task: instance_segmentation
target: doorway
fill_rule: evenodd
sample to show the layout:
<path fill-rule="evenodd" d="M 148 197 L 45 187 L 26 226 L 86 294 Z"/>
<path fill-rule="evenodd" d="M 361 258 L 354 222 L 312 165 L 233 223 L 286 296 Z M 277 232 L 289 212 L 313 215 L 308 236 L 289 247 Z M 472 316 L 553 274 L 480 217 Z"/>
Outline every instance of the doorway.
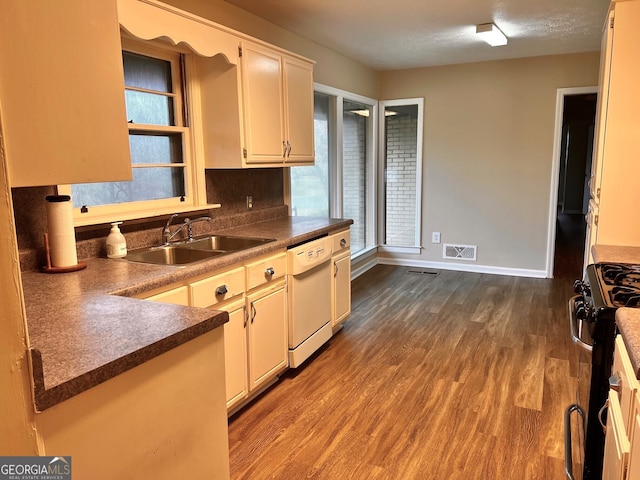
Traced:
<path fill-rule="evenodd" d="M 580 278 L 582 274 L 586 228 L 585 215 L 588 207 L 589 195 L 588 182 L 590 178 L 596 111 L 597 87 L 558 89 L 556 108 L 556 131 L 554 143 L 554 158 L 552 172 L 552 199 L 550 207 L 548 255 L 547 260 L 547 277 L 564 276 Z"/>

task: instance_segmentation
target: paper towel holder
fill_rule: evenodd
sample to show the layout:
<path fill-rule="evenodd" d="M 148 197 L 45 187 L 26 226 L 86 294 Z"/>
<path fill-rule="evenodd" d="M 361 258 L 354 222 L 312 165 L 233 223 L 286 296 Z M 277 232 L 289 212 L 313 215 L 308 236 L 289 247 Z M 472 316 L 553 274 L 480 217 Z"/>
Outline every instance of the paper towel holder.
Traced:
<path fill-rule="evenodd" d="M 51 264 L 50 245 L 49 247 L 48 233 L 44 233 L 44 237 L 45 253 L 47 264 L 41 267 L 41 271 L 44 273 L 63 273 L 79 271 L 84 269 L 88 266 L 83 262 L 79 262 L 75 265 L 71 266 L 60 267 L 52 266 Z"/>

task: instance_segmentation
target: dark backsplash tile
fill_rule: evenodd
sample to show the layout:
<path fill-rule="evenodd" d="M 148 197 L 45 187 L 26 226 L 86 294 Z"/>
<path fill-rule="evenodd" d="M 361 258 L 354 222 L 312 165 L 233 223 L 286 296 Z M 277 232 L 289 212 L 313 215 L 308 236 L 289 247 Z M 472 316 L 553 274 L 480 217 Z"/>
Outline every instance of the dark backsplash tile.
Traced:
<path fill-rule="evenodd" d="M 288 207 L 284 204 L 283 181 L 283 168 L 265 168 L 263 169 L 231 170 L 206 170 L 207 201 L 212 204 L 221 203 L 221 208 L 212 210 L 208 213 L 213 221 L 194 224 L 194 233 L 198 235 L 288 215 Z M 45 263 L 43 234 L 47 231 L 47 222 L 45 196 L 55 193 L 55 187 L 27 187 L 12 189 L 18 246 L 20 253 L 20 262 L 22 271 L 37 269 Z M 160 244 L 161 238 L 160 231 L 166 222 L 166 216 L 126 222 L 120 227 L 127 241 L 127 247 L 131 250 Z M 109 224 L 95 227 L 84 227 L 76 228 L 76 243 L 79 260 L 95 257 L 106 256 L 105 239 L 109 232 Z M 246 195 L 253 196 L 253 210 L 247 212 L 246 203 Z M 183 213 L 174 223 L 178 223 L 180 219 L 191 215 Z"/>

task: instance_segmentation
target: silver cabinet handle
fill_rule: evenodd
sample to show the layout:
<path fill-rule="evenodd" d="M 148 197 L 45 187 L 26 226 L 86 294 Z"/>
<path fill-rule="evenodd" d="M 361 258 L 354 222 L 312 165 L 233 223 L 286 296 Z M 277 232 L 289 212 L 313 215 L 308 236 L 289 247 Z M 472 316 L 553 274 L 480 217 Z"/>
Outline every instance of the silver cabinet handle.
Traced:
<path fill-rule="evenodd" d="M 288 139 L 287 142 L 287 157 L 289 157 L 291 153 L 292 147 L 292 146 Z"/>
<path fill-rule="evenodd" d="M 250 319 L 252 324 L 253 323 L 255 318 L 256 318 L 257 312 L 255 306 L 253 302 L 251 302 L 251 319 Z"/>
<path fill-rule="evenodd" d="M 248 322 L 249 318 L 248 317 L 248 311 L 245 304 L 244 306 L 243 304 L 244 320 L 244 328 L 246 329 Z"/>
<path fill-rule="evenodd" d="M 275 274 L 275 271 L 273 267 L 269 267 L 265 269 L 265 275 L 272 276 Z"/>
<path fill-rule="evenodd" d="M 222 286 L 218 286 L 215 291 L 216 295 L 223 295 L 229 292 L 226 285 L 220 285 Z"/>
<path fill-rule="evenodd" d="M 337 262 L 334 262 L 334 277 L 336 277 L 338 273 L 339 268 Z"/>
<path fill-rule="evenodd" d="M 609 406 L 609 400 L 607 399 L 605 403 L 600 409 L 597 416 L 604 433 L 606 434 L 606 426 L 602 418 L 604 412 Z"/>
<path fill-rule="evenodd" d="M 580 339 L 578 333 L 576 325 L 576 321 L 574 318 L 574 313 L 575 301 L 581 296 L 577 295 L 570 298 L 569 303 L 569 310 L 570 330 L 571 338 L 575 344 L 582 348 L 588 352 L 592 352 L 593 347 Z"/>
<path fill-rule="evenodd" d="M 284 139 L 282 143 L 283 145 L 283 153 L 282 158 L 285 158 L 287 155 L 287 149 L 288 151 L 287 144 L 287 143 Z"/>

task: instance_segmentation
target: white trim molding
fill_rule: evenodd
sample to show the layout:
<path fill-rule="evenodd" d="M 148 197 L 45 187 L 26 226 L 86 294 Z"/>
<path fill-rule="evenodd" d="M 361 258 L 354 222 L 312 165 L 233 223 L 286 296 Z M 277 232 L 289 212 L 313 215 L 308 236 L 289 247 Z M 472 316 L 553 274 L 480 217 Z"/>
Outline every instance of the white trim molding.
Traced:
<path fill-rule="evenodd" d="M 558 195 L 561 150 L 564 105 L 564 100 L 566 96 L 598 93 L 598 86 L 588 86 L 586 87 L 562 88 L 557 89 L 556 101 L 555 128 L 552 157 L 552 163 L 550 183 L 550 193 L 548 225 L 546 267 L 545 278 L 553 278 L 554 261 L 555 253 L 556 227 Z"/>
<path fill-rule="evenodd" d="M 377 263 L 386 265 L 390 265 L 425 268 L 479 273 L 534 278 L 547 278 L 545 270 L 539 270 L 501 267 L 494 266 L 443 262 L 423 261 L 414 261 L 408 262 L 404 259 L 384 258 L 378 257 Z"/>

